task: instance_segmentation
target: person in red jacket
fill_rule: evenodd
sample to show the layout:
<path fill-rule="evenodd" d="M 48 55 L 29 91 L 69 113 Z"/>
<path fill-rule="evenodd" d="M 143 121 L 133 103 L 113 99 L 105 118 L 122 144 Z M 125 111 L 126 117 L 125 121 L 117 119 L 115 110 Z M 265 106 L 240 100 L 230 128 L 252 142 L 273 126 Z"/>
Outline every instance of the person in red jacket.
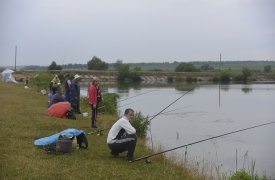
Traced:
<path fill-rule="evenodd" d="M 89 103 L 91 106 L 92 111 L 91 122 L 92 120 L 91 125 L 92 128 L 97 128 L 96 123 L 97 114 L 98 106 L 98 98 L 97 100 L 98 94 L 97 92 L 98 80 L 95 78 L 94 77 L 88 91 L 89 95 Z"/>

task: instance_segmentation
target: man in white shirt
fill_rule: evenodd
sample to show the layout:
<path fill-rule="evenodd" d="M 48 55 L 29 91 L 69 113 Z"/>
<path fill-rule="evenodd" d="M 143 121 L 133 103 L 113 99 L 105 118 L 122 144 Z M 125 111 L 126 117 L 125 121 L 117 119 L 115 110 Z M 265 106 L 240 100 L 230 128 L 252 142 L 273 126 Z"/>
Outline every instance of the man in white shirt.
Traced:
<path fill-rule="evenodd" d="M 115 157 L 119 155 L 119 153 L 121 153 L 125 151 L 127 151 L 127 155 L 126 159 L 130 162 L 134 160 L 134 153 L 137 140 L 136 134 L 136 130 L 130 123 L 134 116 L 134 110 L 129 108 L 125 110 L 124 116 L 117 121 L 111 128 L 108 134 L 107 141 L 108 146 L 111 150 L 111 154 Z"/>

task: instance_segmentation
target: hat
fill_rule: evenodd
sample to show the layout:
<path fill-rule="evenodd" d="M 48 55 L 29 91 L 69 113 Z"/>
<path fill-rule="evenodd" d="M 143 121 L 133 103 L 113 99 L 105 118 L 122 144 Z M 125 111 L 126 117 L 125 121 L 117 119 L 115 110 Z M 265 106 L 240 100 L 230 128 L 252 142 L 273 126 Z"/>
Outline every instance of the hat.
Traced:
<path fill-rule="evenodd" d="M 81 75 L 80 77 L 77 73 L 74 77 L 74 79 L 77 79 L 81 77 Z"/>
<path fill-rule="evenodd" d="M 94 81 L 98 81 L 98 79 L 95 75 L 94 77 L 92 77 L 93 82 Z"/>

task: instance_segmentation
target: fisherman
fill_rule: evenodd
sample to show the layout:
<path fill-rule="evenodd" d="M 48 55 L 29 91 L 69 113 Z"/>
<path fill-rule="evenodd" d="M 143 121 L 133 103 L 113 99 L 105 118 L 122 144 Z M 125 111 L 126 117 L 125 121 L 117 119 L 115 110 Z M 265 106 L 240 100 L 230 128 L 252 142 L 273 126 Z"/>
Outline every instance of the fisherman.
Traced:
<path fill-rule="evenodd" d="M 54 104 L 59 103 L 57 102 L 62 102 L 66 101 L 65 96 L 62 94 L 61 89 L 59 85 L 54 85 L 53 87 L 54 91 L 53 96 L 52 94 L 51 101 L 49 103 L 48 108 Z"/>
<path fill-rule="evenodd" d="M 81 114 L 80 109 L 80 87 L 78 81 L 79 83 L 80 77 L 77 73 L 74 77 L 74 78 L 71 82 L 71 86 L 70 91 L 71 89 L 70 95 L 71 95 L 70 99 L 71 105 L 75 112 L 75 113 L 80 114 Z"/>
<path fill-rule="evenodd" d="M 98 97 L 97 90 L 98 82 L 97 78 L 93 78 L 92 83 L 91 82 L 90 86 L 88 90 L 89 98 L 89 103 L 91 107 L 92 112 L 91 121 L 91 127 L 93 128 L 97 128 L 96 123 L 98 107 Z"/>
<path fill-rule="evenodd" d="M 65 96 L 67 101 L 70 102 L 70 98 L 71 94 L 70 91 L 71 93 L 70 87 L 71 89 L 71 83 L 70 76 L 71 75 L 67 74 L 66 73 L 64 82 L 65 90 Z"/>
<path fill-rule="evenodd" d="M 134 110 L 129 108 L 125 110 L 124 115 L 123 117 L 122 117 L 116 122 L 114 124 L 111 128 L 108 134 L 107 141 L 108 146 L 111 150 L 111 154 L 115 157 L 116 157 L 121 153 L 127 151 L 127 153 L 126 160 L 130 162 L 131 162 L 135 160 L 134 155 L 137 139 L 136 134 L 136 129 L 131 125 L 130 120 L 131 122 L 134 116 Z"/>
<path fill-rule="evenodd" d="M 51 80 L 49 88 L 50 88 L 51 91 L 53 86 L 54 85 L 60 85 L 60 83 L 61 85 L 60 80 L 57 74 L 55 74 L 54 78 Z"/>

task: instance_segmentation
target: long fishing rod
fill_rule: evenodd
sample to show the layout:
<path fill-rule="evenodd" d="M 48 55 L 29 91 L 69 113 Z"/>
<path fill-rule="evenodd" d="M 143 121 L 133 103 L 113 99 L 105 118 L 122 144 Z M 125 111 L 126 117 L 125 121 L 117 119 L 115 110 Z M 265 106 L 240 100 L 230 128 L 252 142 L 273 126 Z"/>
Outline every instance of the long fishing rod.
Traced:
<path fill-rule="evenodd" d="M 174 112 L 174 111 L 183 109 L 187 107 L 188 107 L 190 106 L 185 106 L 185 107 L 173 109 L 169 111 L 162 112 L 161 114 L 164 115 L 171 113 L 169 112 Z M 154 115 L 150 116 L 148 117 L 154 117 L 152 116 Z"/>
<path fill-rule="evenodd" d="M 153 117 L 149 119 L 150 122 L 156 117 L 160 114 L 165 110 L 176 102 L 188 93 L 194 89 L 189 89 L 189 90 L 178 98 L 172 102 L 167 106 L 159 112 L 153 116 Z"/>
<path fill-rule="evenodd" d="M 135 95 L 124 99 L 117 101 L 120 102 L 136 97 L 144 94 L 145 94 L 155 91 L 159 91 L 157 90 L 153 90 L 146 92 Z"/>
<path fill-rule="evenodd" d="M 176 102 L 181 98 L 188 93 L 194 89 L 191 89 L 189 90 L 178 98 L 171 103 L 163 109 L 158 113 L 153 116 L 153 117 L 149 119 L 149 123 L 150 122 L 156 117 L 169 107 Z M 88 134 L 92 134 L 103 135 L 103 134 L 102 132 L 106 130 L 108 130 L 111 128 L 106 128 L 104 129 L 99 129 L 88 133 Z M 151 138 L 151 142 L 153 142 L 152 139 L 152 135 Z M 153 91 L 148 91 L 150 92 L 145 92 L 148 93 Z"/>
<path fill-rule="evenodd" d="M 146 164 L 147 163 L 151 162 L 147 159 L 150 157 L 151 157 L 161 154 L 171 151 L 181 148 L 196 144 L 206 141 L 221 137 L 232 134 L 244 131 L 255 128 L 271 124 L 275 123 L 275 121 L 271 121 L 273 122 L 264 123 L 264 124 L 257 125 L 250 127 L 234 131 L 219 135 L 208 138 L 201 140 L 197 141 L 187 144 L 173 148 L 160 152 L 153 154 L 138 158 L 133 161 L 131 162 L 133 162 L 145 159 Z"/>
<path fill-rule="evenodd" d="M 88 132 L 87 134 L 90 135 L 92 134 L 103 135 L 102 131 L 103 132 L 105 130 L 107 130 L 111 128 L 107 128 L 105 129 L 99 129 L 95 131 Z"/>
<path fill-rule="evenodd" d="M 118 105 L 119 108 L 124 107 L 137 102 L 138 101 L 135 101 L 133 102 L 119 106 Z"/>
<path fill-rule="evenodd" d="M 189 90 L 178 98 L 172 102 L 158 113 L 153 116 L 153 117 L 149 119 L 149 123 L 150 122 L 156 117 L 159 115 L 169 107 L 180 99 L 188 93 L 194 89 L 189 89 Z M 152 151 L 153 149 L 153 142 L 151 130 L 151 124 L 150 127 L 150 136 Z"/>

